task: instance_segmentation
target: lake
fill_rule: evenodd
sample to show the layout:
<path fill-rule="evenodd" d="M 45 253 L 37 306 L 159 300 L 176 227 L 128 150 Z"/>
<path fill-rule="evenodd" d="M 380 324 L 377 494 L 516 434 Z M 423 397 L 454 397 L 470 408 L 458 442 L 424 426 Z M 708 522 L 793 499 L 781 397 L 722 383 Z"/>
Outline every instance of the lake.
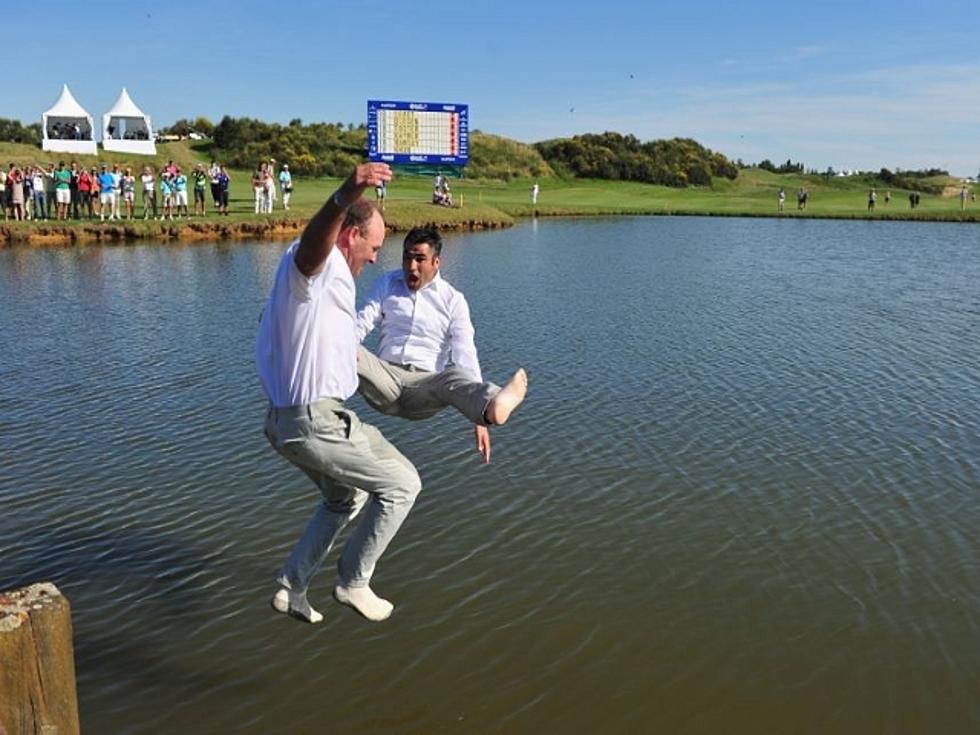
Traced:
<path fill-rule="evenodd" d="M 447 236 L 442 271 L 470 300 L 484 376 L 501 383 L 521 364 L 531 376 L 528 402 L 493 437 L 493 462 L 482 466 L 467 421 L 450 411 L 420 424 L 379 416 L 356 397 L 350 404 L 415 462 L 424 482 L 419 502 L 378 568 L 373 587 L 398 605 L 390 621 L 371 625 L 330 600 L 333 554 L 309 593 L 326 620 L 310 627 L 271 612 L 273 578 L 317 501 L 310 481 L 272 452 L 262 433 L 265 401 L 252 364 L 257 320 L 285 242 L 0 250 L 0 309 L 4 333 L 0 412 L 0 590 L 44 579 L 55 582 L 72 603 L 82 727 L 85 733 L 540 733 L 977 732 L 980 724 L 980 229 L 971 225 L 846 221 L 653 217 L 527 221 L 511 230 Z M 390 236 L 378 262 L 358 279 L 361 296 L 382 270 L 400 266 L 400 238 Z"/>

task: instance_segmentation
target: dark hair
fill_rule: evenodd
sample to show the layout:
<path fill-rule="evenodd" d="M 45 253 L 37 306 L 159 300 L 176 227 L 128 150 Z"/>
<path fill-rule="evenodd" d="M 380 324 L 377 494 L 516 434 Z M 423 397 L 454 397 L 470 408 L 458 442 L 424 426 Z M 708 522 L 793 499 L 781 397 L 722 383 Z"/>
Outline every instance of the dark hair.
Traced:
<path fill-rule="evenodd" d="M 405 238 L 403 248 L 407 249 L 415 245 L 422 243 L 428 244 L 432 249 L 435 256 L 441 255 L 442 243 L 441 237 L 438 231 L 435 227 L 417 227 L 409 231 Z"/>
<path fill-rule="evenodd" d="M 369 224 L 375 212 L 381 213 L 374 204 L 360 197 L 358 200 L 348 207 L 345 216 L 342 226 L 342 231 L 355 226 L 363 232 Z"/>

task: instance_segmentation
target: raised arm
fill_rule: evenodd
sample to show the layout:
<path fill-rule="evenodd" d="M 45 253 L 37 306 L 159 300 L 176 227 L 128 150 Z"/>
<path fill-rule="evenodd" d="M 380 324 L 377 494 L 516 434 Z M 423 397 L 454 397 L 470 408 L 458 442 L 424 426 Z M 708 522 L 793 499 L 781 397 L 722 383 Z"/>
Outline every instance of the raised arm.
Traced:
<path fill-rule="evenodd" d="M 368 163 L 358 166 L 308 223 L 301 236 L 295 257 L 296 266 L 304 276 L 310 277 L 319 271 L 323 266 L 340 233 L 347 207 L 358 199 L 366 188 L 391 179 L 392 175 L 390 167 L 384 163 Z"/>

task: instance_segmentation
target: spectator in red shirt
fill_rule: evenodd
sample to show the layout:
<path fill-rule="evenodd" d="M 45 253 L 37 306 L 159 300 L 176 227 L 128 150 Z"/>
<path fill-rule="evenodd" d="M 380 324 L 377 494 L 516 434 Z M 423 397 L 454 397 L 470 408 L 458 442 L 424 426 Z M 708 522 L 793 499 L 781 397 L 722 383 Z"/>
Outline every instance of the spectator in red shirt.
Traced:
<path fill-rule="evenodd" d="M 91 189 L 92 179 L 87 170 L 83 169 L 79 175 L 78 184 L 79 195 L 83 209 L 87 210 L 90 220 L 93 216 L 93 206 L 91 196 Z"/>

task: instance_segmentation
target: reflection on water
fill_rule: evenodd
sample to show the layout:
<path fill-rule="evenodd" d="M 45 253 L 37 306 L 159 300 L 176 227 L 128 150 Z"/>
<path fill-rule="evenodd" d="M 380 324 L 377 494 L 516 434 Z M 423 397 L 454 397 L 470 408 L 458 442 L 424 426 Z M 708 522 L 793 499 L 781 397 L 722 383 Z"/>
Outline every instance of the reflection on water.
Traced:
<path fill-rule="evenodd" d="M 980 383 L 978 238 L 974 227 L 901 223 L 649 218 L 536 222 L 509 231 L 448 237 L 443 272 L 470 299 L 485 375 L 499 381 L 522 363 L 532 377 L 530 398 L 510 425 L 494 432 L 494 462 L 481 467 L 465 420 L 449 413 L 418 425 L 378 416 L 356 398 L 353 406 L 418 465 L 425 485 L 418 504 L 378 570 L 376 587 L 399 605 L 391 621 L 373 627 L 329 602 L 327 570 L 311 595 L 328 617 L 316 628 L 288 622 L 267 609 L 272 577 L 306 520 L 315 497 L 302 476 L 275 456 L 261 435 L 263 399 L 250 362 L 257 318 L 284 244 L 8 250 L 0 252 L 0 298 L 6 342 L 0 385 L 0 589 L 43 578 L 55 581 L 72 601 L 83 730 L 96 733 L 441 732 L 972 732 L 980 726 L 975 687 L 980 678 L 980 551 L 974 530 L 980 523 Z M 381 267 L 398 267 L 397 241 L 382 251 Z"/>

